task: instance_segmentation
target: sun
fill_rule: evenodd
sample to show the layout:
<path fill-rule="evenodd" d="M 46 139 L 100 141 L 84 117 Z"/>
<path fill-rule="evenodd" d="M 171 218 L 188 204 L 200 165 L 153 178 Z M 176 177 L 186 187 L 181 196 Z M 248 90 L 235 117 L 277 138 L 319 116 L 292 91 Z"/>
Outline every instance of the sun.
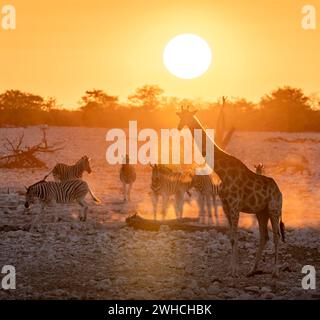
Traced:
<path fill-rule="evenodd" d="M 174 37 L 166 44 L 163 54 L 163 61 L 165 66 L 171 74 L 179 78 L 186 79 L 191 79 L 196 78 L 202 75 L 207 71 L 211 64 L 212 58 L 212 54 L 211 49 L 207 42 L 202 38 L 194 34 L 182 34 Z"/>

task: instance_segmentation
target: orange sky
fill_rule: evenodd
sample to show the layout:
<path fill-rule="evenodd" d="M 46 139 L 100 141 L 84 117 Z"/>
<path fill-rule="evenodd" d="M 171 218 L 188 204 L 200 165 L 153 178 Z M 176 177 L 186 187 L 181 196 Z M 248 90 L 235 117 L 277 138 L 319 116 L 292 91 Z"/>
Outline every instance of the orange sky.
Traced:
<path fill-rule="evenodd" d="M 175 96 L 211 100 L 223 95 L 231 97 L 246 97 L 255 101 L 265 93 L 284 84 L 301 87 L 307 94 L 320 91 L 320 0 L 258 0 L 232 0 L 184 1 L 116 0 L 111 1 L 87 0 L 27 0 L 9 0 L 4 2 L 0 0 L 0 6 L 10 3 L 15 5 L 17 12 L 17 29 L 13 31 L 0 30 L 0 92 L 9 89 L 19 89 L 43 95 L 56 97 L 60 103 L 67 107 L 77 107 L 76 103 L 86 90 L 94 88 L 102 89 L 111 94 L 118 95 L 122 101 L 137 87 L 146 84 L 157 84 L 164 89 L 166 94 Z M 174 36 L 181 33 L 195 33 L 207 40 L 213 51 L 213 64 L 205 75 L 193 80 L 184 80 L 173 77 L 163 66 L 162 54 L 165 44 Z M 306 31 L 301 28 L 301 9 L 304 4 L 314 4 L 318 12 L 318 29 Z"/>

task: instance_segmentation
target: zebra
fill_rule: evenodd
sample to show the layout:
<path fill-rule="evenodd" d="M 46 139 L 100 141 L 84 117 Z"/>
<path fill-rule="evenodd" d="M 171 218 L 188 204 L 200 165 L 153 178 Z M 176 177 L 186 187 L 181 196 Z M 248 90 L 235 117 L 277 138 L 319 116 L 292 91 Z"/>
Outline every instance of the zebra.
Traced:
<path fill-rule="evenodd" d="M 132 186 L 136 179 L 136 173 L 135 169 L 133 165 L 129 164 L 129 157 L 127 154 L 125 158 L 125 163 L 121 165 L 120 172 L 120 180 L 122 183 L 123 187 L 124 201 L 127 201 L 127 198 L 130 202 L 130 195 Z M 128 184 L 128 192 L 126 187 Z"/>
<path fill-rule="evenodd" d="M 61 182 L 49 182 L 42 180 L 26 188 L 26 195 L 25 208 L 29 209 L 31 204 L 35 203 L 35 198 L 39 198 L 41 205 L 41 213 L 43 213 L 47 205 L 51 202 L 61 203 L 63 204 L 70 203 L 74 201 L 77 201 L 79 205 L 83 208 L 83 212 L 80 211 L 79 220 L 82 221 L 86 221 L 87 215 L 88 205 L 85 200 L 85 197 L 89 191 L 92 198 L 95 202 L 100 203 L 100 200 L 93 194 L 88 185 L 85 181 L 78 179 Z"/>
<path fill-rule="evenodd" d="M 162 208 L 161 212 L 162 216 L 162 220 L 164 220 L 167 212 L 168 204 L 170 195 L 175 195 L 175 210 L 177 218 L 181 220 L 183 212 L 184 196 L 186 192 L 190 195 L 189 190 L 191 186 L 192 178 L 188 175 L 185 174 L 172 172 L 169 168 L 157 164 L 151 165 L 152 169 L 151 186 L 152 193 L 151 191 L 152 200 L 154 220 L 156 220 L 157 212 L 157 208 L 160 194 L 162 197 Z"/>
<path fill-rule="evenodd" d="M 216 224 L 219 225 L 218 212 L 217 202 L 216 200 L 219 190 L 219 185 L 215 184 L 212 179 L 212 175 L 193 175 L 192 180 L 191 186 L 196 190 L 197 194 L 197 200 L 199 208 L 199 219 L 200 223 L 204 223 L 205 217 L 205 208 L 206 206 L 208 216 L 208 220 L 211 225 L 212 222 L 212 210 L 211 208 L 213 203 L 214 208 Z"/>
<path fill-rule="evenodd" d="M 56 182 L 60 181 L 64 181 L 77 179 L 81 179 L 84 171 L 86 171 L 90 174 L 92 172 L 90 164 L 90 160 L 87 156 L 83 156 L 80 160 L 78 160 L 75 164 L 70 166 L 62 163 L 57 163 L 53 169 L 44 179 L 45 180 L 47 176 L 51 173 L 53 174 L 54 179 Z"/>

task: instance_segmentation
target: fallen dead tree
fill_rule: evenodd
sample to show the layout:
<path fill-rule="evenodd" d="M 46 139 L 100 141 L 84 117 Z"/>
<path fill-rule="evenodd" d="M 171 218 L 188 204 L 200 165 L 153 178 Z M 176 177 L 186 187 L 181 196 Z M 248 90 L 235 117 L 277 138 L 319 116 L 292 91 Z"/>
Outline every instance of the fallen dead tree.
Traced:
<path fill-rule="evenodd" d="M 24 134 L 21 134 L 18 138 L 14 140 L 10 140 L 7 138 L 3 139 L 5 140 L 4 149 L 8 152 L 5 156 L 0 156 L 0 168 L 6 168 L 10 169 L 21 168 L 46 168 L 46 164 L 41 160 L 37 157 L 39 153 L 53 153 L 57 151 L 62 149 L 61 143 L 56 143 L 49 145 L 47 141 L 46 132 L 47 128 L 41 128 L 42 132 L 42 139 L 39 143 L 32 146 L 22 146 L 24 138 Z"/>
<path fill-rule="evenodd" d="M 0 225 L 0 232 L 4 232 L 21 231 L 26 231 L 26 232 L 30 230 L 30 224 L 25 224 L 27 225 Z"/>
<path fill-rule="evenodd" d="M 131 227 L 142 230 L 151 231 L 159 231 L 161 226 L 168 226 L 172 230 L 180 230 L 188 232 L 205 231 L 214 229 L 219 232 L 226 233 L 228 228 L 221 226 L 202 225 L 197 223 L 199 219 L 195 218 L 183 218 L 178 220 L 176 219 L 159 221 L 150 219 L 145 219 L 136 214 L 126 219 L 126 224 Z"/>

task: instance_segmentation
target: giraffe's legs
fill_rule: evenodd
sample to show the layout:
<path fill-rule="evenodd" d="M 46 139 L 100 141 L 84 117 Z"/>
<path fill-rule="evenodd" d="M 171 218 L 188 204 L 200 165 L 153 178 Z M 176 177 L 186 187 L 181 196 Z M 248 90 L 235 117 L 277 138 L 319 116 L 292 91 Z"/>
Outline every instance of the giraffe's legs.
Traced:
<path fill-rule="evenodd" d="M 274 269 L 273 273 L 273 277 L 278 278 L 279 274 L 278 257 L 278 246 L 280 230 L 280 224 L 279 226 L 280 221 L 279 216 L 280 216 L 278 211 L 271 211 L 270 214 L 270 218 L 272 226 L 273 234 L 274 246 L 275 254 Z"/>
<path fill-rule="evenodd" d="M 224 210 L 227 216 L 230 226 L 230 231 L 231 253 L 231 274 L 234 278 L 238 276 L 238 267 L 239 269 L 238 262 L 238 235 L 237 231 L 239 219 L 239 212 L 240 211 L 235 208 L 230 208 L 228 204 L 227 206 L 224 202 Z"/>
<path fill-rule="evenodd" d="M 232 252 L 231 269 L 232 276 L 238 276 L 238 235 L 237 231 L 239 218 L 239 212 L 233 211 L 231 217 L 231 237 L 230 239 L 232 248 Z"/>
<path fill-rule="evenodd" d="M 257 250 L 254 266 L 253 267 L 247 276 L 251 276 L 255 274 L 258 268 L 259 261 L 261 260 L 262 253 L 269 238 L 268 233 L 267 224 L 268 226 L 269 214 L 267 209 L 257 213 L 257 218 L 259 226 L 259 236 L 260 234 L 259 246 Z"/>

